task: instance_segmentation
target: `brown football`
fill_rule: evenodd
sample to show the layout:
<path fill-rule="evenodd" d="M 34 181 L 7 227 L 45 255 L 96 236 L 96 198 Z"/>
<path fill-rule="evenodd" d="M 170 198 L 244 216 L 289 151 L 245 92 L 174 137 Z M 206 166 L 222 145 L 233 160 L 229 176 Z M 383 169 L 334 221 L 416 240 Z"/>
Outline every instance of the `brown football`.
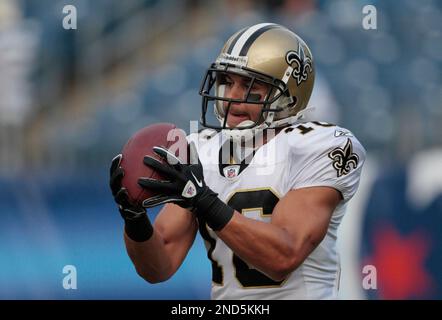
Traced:
<path fill-rule="evenodd" d="M 139 205 L 146 199 L 156 195 L 155 191 L 143 189 L 138 183 L 139 177 L 145 177 L 157 179 L 165 179 L 161 175 L 154 170 L 143 163 L 143 159 L 145 155 L 149 155 L 164 163 L 164 162 L 153 150 L 153 146 L 161 146 L 172 151 L 178 157 L 185 162 L 187 158 L 187 141 L 185 132 L 174 125 L 170 123 L 157 123 L 144 128 L 136 132 L 128 141 L 123 148 L 121 166 L 124 171 L 124 176 L 122 180 L 122 186 L 126 188 L 128 192 L 130 201 Z"/>

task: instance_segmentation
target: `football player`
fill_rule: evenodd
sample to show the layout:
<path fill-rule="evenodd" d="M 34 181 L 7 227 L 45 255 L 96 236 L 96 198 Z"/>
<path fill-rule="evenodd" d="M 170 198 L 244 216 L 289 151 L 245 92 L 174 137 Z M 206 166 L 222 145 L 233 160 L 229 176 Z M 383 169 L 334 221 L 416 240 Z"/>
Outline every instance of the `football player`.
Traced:
<path fill-rule="evenodd" d="M 365 158 L 365 149 L 350 131 L 332 124 L 317 121 L 307 122 L 303 119 L 314 82 L 315 68 L 311 51 L 301 38 L 283 26 L 270 23 L 262 23 L 241 30 L 230 37 L 216 60 L 207 71 L 200 93 L 203 101 L 201 123 L 206 129 L 188 136 L 192 161 L 183 164 L 169 151 L 159 146 L 153 150 L 168 163 L 164 164 L 151 157 L 144 157 L 145 164 L 161 173 L 167 180 L 159 180 L 140 178 L 139 183 L 142 187 L 156 191 L 159 195 L 146 200 L 140 208 L 128 202 L 127 192 L 121 185 L 122 170 L 120 166 L 121 155 L 114 158 L 111 168 L 111 187 L 125 224 L 125 241 L 128 253 L 141 277 L 152 283 L 165 281 L 177 271 L 193 243 L 198 229 L 205 241 L 212 267 L 212 299 L 336 299 L 340 275 L 339 257 L 336 249 L 337 229 L 344 215 L 347 203 L 356 192 Z M 152 226 L 145 212 L 146 208 L 166 203 Z"/>

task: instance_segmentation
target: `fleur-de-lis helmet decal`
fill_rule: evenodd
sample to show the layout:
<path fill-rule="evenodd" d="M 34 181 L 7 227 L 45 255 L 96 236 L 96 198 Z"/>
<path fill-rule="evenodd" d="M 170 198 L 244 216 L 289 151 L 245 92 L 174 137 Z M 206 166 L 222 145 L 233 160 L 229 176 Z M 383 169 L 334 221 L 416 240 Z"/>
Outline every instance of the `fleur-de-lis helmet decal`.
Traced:
<path fill-rule="evenodd" d="M 337 172 L 337 177 L 348 174 L 352 169 L 356 169 L 358 165 L 359 161 L 359 156 L 355 153 L 353 153 L 353 148 L 351 140 L 347 139 L 346 145 L 342 148 L 338 147 L 331 151 L 328 155 L 333 161 L 333 166 Z"/>
<path fill-rule="evenodd" d="M 292 76 L 296 79 L 298 87 L 303 81 L 307 80 L 309 75 L 312 71 L 312 61 L 310 57 L 306 56 L 303 47 L 299 41 L 298 46 L 298 50 L 296 51 L 290 50 L 292 51 L 287 52 L 286 57 L 286 62 L 293 67 Z"/>

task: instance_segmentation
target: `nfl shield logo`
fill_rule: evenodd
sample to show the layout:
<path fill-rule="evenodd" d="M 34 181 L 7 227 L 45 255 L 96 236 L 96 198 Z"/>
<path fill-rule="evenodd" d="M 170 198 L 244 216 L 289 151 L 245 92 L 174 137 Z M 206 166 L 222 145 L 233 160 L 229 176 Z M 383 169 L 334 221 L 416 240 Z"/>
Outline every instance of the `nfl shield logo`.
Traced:
<path fill-rule="evenodd" d="M 229 166 L 225 168 L 224 169 L 224 176 L 229 179 L 231 179 L 237 177 L 239 173 L 239 166 L 237 165 L 233 166 Z"/>
<path fill-rule="evenodd" d="M 195 189 L 191 186 L 190 185 L 186 192 L 187 195 L 189 196 L 193 196 L 195 193 Z"/>

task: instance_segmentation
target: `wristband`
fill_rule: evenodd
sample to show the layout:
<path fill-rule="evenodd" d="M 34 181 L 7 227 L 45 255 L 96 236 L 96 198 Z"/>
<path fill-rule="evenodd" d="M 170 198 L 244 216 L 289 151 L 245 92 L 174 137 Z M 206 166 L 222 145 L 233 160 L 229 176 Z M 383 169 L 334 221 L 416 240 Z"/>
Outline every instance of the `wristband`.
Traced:
<path fill-rule="evenodd" d="M 227 205 L 222 201 L 218 197 L 216 193 L 211 190 L 207 187 L 206 191 L 207 195 L 202 197 L 198 202 L 196 206 L 196 214 L 201 216 L 214 231 L 219 231 L 224 228 L 226 224 L 230 221 L 234 213 L 234 209 Z"/>
<path fill-rule="evenodd" d="M 152 236 L 154 231 L 151 223 L 146 214 L 141 214 L 140 216 L 132 219 L 125 219 L 125 231 L 128 237 L 132 240 L 136 242 L 143 242 L 149 240 Z"/>

